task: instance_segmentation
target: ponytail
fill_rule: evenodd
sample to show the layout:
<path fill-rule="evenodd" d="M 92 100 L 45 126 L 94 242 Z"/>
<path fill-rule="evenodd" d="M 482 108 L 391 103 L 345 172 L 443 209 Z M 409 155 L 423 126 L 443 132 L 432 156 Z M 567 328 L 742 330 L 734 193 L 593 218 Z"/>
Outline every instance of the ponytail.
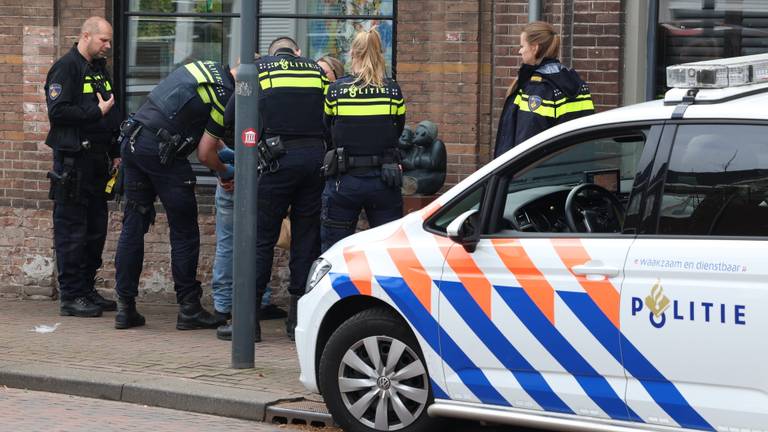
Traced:
<path fill-rule="evenodd" d="M 536 55 L 537 63 L 546 58 L 558 59 L 561 44 L 560 37 L 556 32 L 554 26 L 546 22 L 540 21 L 535 21 L 527 24 L 520 33 L 525 34 L 526 41 L 530 44 L 538 44 L 538 49 Z M 518 80 L 515 78 L 507 91 L 507 98 L 515 91 Z"/>
<path fill-rule="evenodd" d="M 386 71 L 385 60 L 383 54 L 381 37 L 379 33 L 374 27 L 369 30 L 359 32 L 355 37 L 352 43 L 350 53 L 352 70 L 356 77 L 353 84 L 360 84 L 363 86 L 382 86 L 384 81 Z"/>

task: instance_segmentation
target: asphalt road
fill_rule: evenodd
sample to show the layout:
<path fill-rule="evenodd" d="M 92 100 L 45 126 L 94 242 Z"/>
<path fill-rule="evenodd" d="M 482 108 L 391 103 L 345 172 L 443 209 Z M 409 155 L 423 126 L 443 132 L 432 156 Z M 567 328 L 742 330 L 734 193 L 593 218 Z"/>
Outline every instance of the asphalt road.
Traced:
<path fill-rule="evenodd" d="M 338 428 L 317 428 L 306 426 L 269 424 L 140 405 L 52 393 L 31 391 L 0 387 L 0 430 L 19 432 L 127 432 L 145 431 L 162 432 L 180 431 L 187 432 L 211 432 L 216 431 L 239 432 L 342 432 Z M 536 430 L 486 426 L 477 423 L 452 420 L 446 420 L 441 429 L 445 432 L 541 432 Z"/>

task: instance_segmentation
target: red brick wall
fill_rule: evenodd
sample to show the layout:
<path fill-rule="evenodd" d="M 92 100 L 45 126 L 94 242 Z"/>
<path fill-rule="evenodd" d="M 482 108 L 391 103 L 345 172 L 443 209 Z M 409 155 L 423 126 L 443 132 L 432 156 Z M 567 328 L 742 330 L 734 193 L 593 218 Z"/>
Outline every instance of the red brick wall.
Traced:
<path fill-rule="evenodd" d="M 448 167 L 447 184 L 454 184 L 477 169 L 480 151 L 478 126 L 480 117 L 481 76 L 483 66 L 479 43 L 481 18 L 487 20 L 490 11 L 481 7 L 491 1 L 465 0 L 425 0 L 417 1 L 399 0 L 398 5 L 397 78 L 403 89 L 408 110 L 407 119 L 408 124 L 414 126 L 421 120 L 430 120 L 438 125 L 440 138 L 446 143 L 448 154 Z"/>

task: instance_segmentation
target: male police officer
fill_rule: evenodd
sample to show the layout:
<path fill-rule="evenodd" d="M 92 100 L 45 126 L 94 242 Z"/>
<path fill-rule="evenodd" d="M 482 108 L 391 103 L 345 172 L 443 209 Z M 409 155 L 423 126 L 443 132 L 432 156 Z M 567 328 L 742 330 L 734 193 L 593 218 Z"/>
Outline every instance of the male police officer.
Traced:
<path fill-rule="evenodd" d="M 291 305 L 286 326 L 291 340 L 296 323 L 296 302 L 302 293 L 312 263 L 319 254 L 319 233 L 320 199 L 323 185 L 320 170 L 324 153 L 323 98 L 329 82 L 319 65 L 311 60 L 301 57 L 301 51 L 293 39 L 281 36 L 271 43 L 267 56 L 260 58 L 256 63 L 259 72 L 260 92 L 259 112 L 262 126 L 260 160 L 262 171 L 257 187 L 258 210 L 256 228 L 257 232 L 256 257 L 257 274 L 256 287 L 258 305 L 270 279 L 275 245 L 279 236 L 282 220 L 286 216 L 289 205 L 291 223 L 290 284 L 288 290 L 291 296 Z M 231 326 L 222 326 L 217 332 L 218 338 L 231 339 Z M 257 336 L 261 333 L 256 318 Z"/>
<path fill-rule="evenodd" d="M 135 301 L 143 260 L 143 237 L 155 219 L 154 200 L 158 196 L 166 212 L 170 230 L 172 275 L 179 309 L 176 328 L 180 330 L 214 328 L 225 322 L 209 313 L 200 305 L 201 285 L 196 277 L 200 245 L 197 206 L 194 188 L 195 175 L 187 158 L 198 144 L 215 143 L 224 135 L 224 108 L 234 91 L 234 80 L 228 68 L 212 61 L 195 61 L 178 68 L 156 86 L 134 116 L 121 126 L 126 202 L 123 224 L 115 259 L 118 301 L 118 313 L 115 320 L 115 328 L 123 329 L 144 325 L 145 318 L 136 311 Z M 232 179 L 234 169 L 221 163 L 216 157 L 211 157 L 207 154 L 197 154 L 201 161 L 219 173 L 222 179 Z M 200 148 L 210 149 L 211 145 L 204 145 Z"/>
<path fill-rule="evenodd" d="M 103 310 L 116 310 L 115 302 L 104 299 L 94 288 L 95 275 L 102 262 L 101 257 L 106 236 L 108 215 L 105 190 L 111 167 L 115 170 L 120 162 L 116 138 L 121 118 L 115 103 L 105 58 L 112 42 L 112 26 L 101 17 L 91 17 L 83 23 L 78 43 L 54 64 L 48 74 L 45 87 L 49 118 L 51 127 L 45 143 L 54 150 L 54 170 L 47 175 L 51 180 L 50 198 L 54 199 L 53 223 L 59 286 L 61 299 L 60 314 L 82 317 L 96 317 L 101 315 Z"/>

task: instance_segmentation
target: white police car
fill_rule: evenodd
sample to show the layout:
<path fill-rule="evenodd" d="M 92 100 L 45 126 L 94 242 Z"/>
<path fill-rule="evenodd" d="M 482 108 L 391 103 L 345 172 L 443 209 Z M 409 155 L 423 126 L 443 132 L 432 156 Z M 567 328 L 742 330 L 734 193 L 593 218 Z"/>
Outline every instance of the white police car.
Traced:
<path fill-rule="evenodd" d="M 342 240 L 315 263 L 300 305 L 296 336 L 302 381 L 308 389 L 321 392 L 335 420 L 347 431 L 427 431 L 434 415 L 572 431 L 689 430 L 768 431 L 768 109 L 768 55 L 762 55 L 669 67 L 667 99 L 608 111 L 572 121 L 543 132 L 488 164 L 419 212 Z"/>

